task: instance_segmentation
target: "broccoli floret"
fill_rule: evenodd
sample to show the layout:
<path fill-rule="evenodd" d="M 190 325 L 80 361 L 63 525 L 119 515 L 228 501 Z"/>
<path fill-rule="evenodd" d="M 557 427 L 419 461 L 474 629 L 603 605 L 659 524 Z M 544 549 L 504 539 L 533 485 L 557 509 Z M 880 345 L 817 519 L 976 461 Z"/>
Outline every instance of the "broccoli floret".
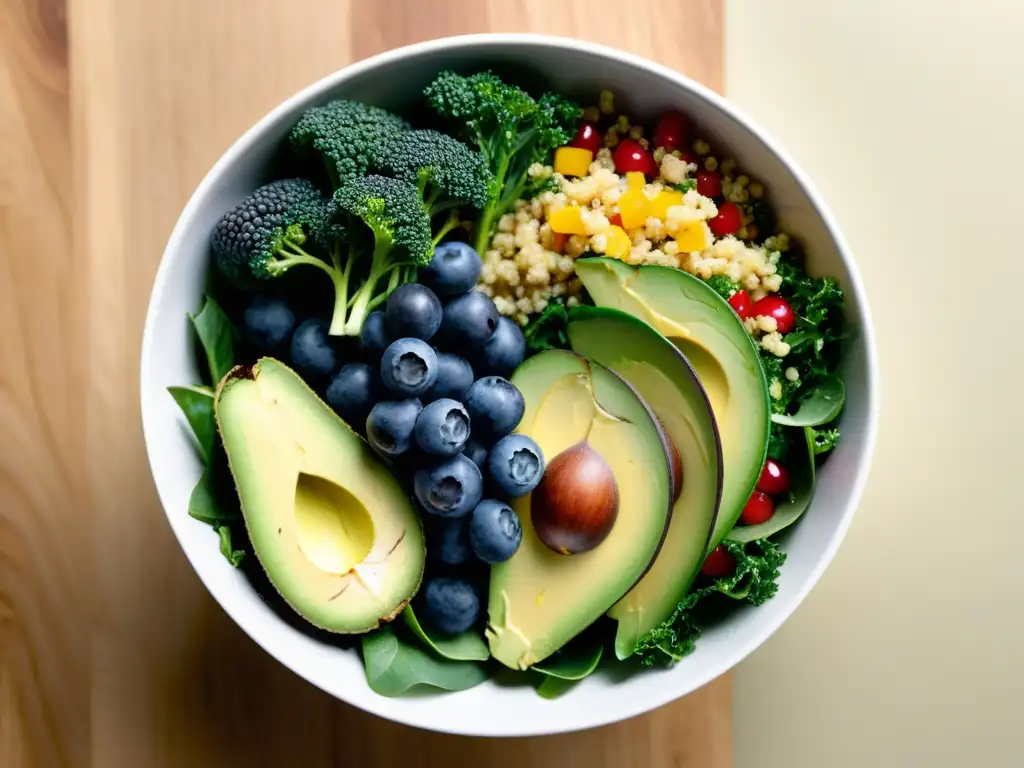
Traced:
<path fill-rule="evenodd" d="M 476 223 L 475 246 L 479 253 L 486 250 L 498 219 L 513 207 L 515 201 L 532 192 L 529 168 L 535 163 L 543 163 L 553 149 L 569 142 L 581 113 L 581 108 L 556 94 L 547 93 L 535 100 L 522 89 L 504 82 L 491 72 L 481 72 L 467 77 L 445 70 L 424 90 L 428 103 L 443 118 L 448 119 L 462 138 L 479 149 L 492 176 L 487 204 L 482 209 Z"/>
<path fill-rule="evenodd" d="M 347 179 L 365 174 L 385 154 L 390 141 L 410 127 L 404 119 L 381 108 L 351 100 L 336 100 L 306 110 L 293 127 L 287 139 L 297 155 L 306 156 L 316 152 L 322 157 L 332 186 L 336 189 Z"/>
<path fill-rule="evenodd" d="M 705 280 L 709 287 L 725 299 L 727 300 L 740 290 L 739 285 L 724 275 L 713 275 Z"/>
<path fill-rule="evenodd" d="M 341 268 L 340 251 L 344 232 L 340 222 L 333 215 L 333 202 L 324 196 L 311 181 L 304 179 L 284 179 L 265 184 L 219 220 L 211 237 L 211 245 L 215 262 L 226 277 L 240 287 L 251 287 L 257 280 L 277 278 L 296 265 L 309 265 L 320 269 L 330 277 L 335 289 L 335 325 L 343 323 L 348 302 L 347 287 L 351 265 Z M 325 255 L 329 262 L 319 255 Z"/>
<path fill-rule="evenodd" d="M 303 179 L 284 179 L 265 184 L 221 218 L 212 233 L 211 245 L 216 263 L 225 276 L 240 287 L 251 287 L 256 280 L 277 277 L 296 264 L 310 263 L 329 270 L 329 265 L 306 252 L 302 247 L 310 236 L 321 231 L 328 201 L 311 181 Z"/>
<path fill-rule="evenodd" d="M 434 224 L 435 233 L 434 242 L 438 242 L 459 223 L 459 207 L 482 209 L 488 204 L 492 177 L 480 153 L 448 135 L 432 130 L 416 130 L 403 133 L 391 142 L 385 155 L 379 163 L 379 171 L 416 185 L 430 220 L 447 211 L 448 215 L 441 225 Z"/>
<path fill-rule="evenodd" d="M 397 286 L 415 278 L 417 268 L 428 265 L 433 255 L 433 243 L 430 222 L 418 188 L 407 181 L 376 175 L 348 179 L 336 192 L 332 204 L 332 219 L 341 224 L 349 249 L 349 257 L 345 266 L 344 279 L 346 287 L 354 264 L 366 252 L 372 253 L 371 263 L 364 269 L 365 280 L 348 302 L 348 314 L 342 325 L 336 312 L 331 334 L 359 335 L 365 316 L 382 303 Z M 378 288 L 386 278 L 383 289 Z"/>

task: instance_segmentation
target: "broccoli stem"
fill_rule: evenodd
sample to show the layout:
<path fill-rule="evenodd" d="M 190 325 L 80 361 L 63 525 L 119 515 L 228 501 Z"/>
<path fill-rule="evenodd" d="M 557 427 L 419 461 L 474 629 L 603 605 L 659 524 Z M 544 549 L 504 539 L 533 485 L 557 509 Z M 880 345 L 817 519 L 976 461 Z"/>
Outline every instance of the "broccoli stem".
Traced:
<path fill-rule="evenodd" d="M 365 318 L 373 308 L 379 305 L 398 284 L 398 265 L 388 262 L 388 252 L 393 248 L 390 238 L 378 238 L 375 246 L 371 268 L 366 280 L 356 293 L 347 318 L 336 329 L 337 317 L 332 325 L 330 335 L 359 336 Z M 376 295 L 377 285 L 383 277 L 394 270 L 391 283 L 382 298 Z"/>
<path fill-rule="evenodd" d="M 269 271 L 277 276 L 298 265 L 307 265 L 317 267 L 329 276 L 334 287 L 335 296 L 333 316 L 329 334 L 340 335 L 345 324 L 346 312 L 349 303 L 348 294 L 348 286 L 354 258 L 349 257 L 343 270 L 340 265 L 340 254 L 336 248 L 330 253 L 333 266 L 303 250 L 300 245 L 293 240 L 286 238 L 278 252 L 278 257 L 272 260 Z"/>
<path fill-rule="evenodd" d="M 436 247 L 446 235 L 454 229 L 459 226 L 460 220 L 457 209 L 452 209 L 445 222 L 440 228 L 433 238 L 433 245 Z"/>

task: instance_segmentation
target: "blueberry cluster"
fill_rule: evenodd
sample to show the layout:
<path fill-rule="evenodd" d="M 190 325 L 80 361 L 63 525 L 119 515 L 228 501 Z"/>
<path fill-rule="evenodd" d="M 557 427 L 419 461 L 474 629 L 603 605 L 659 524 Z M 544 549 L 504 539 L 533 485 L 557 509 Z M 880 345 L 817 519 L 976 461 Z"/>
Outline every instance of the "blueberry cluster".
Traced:
<path fill-rule="evenodd" d="M 507 378 L 525 358 L 526 342 L 517 324 L 499 315 L 491 298 L 474 290 L 483 264 L 477 252 L 464 243 L 451 242 L 437 246 L 431 264 L 420 272 L 418 283 L 404 283 L 390 294 L 382 309 L 368 315 L 359 338 L 360 361 L 345 363 L 325 319 L 313 318 L 299 324 L 287 303 L 279 299 L 256 299 L 245 312 L 244 325 L 248 339 L 262 351 L 287 350 L 292 364 L 348 424 L 364 429 L 367 442 L 411 482 L 413 493 L 423 513 L 431 569 L 420 595 L 424 618 L 440 632 L 455 634 L 466 630 L 479 619 L 481 586 L 472 574 L 487 571 L 479 566 L 504 562 L 516 552 L 523 536 L 520 520 L 507 501 L 531 492 L 543 475 L 545 464 L 541 449 L 529 438 L 513 433 L 524 413 L 523 395 Z"/>

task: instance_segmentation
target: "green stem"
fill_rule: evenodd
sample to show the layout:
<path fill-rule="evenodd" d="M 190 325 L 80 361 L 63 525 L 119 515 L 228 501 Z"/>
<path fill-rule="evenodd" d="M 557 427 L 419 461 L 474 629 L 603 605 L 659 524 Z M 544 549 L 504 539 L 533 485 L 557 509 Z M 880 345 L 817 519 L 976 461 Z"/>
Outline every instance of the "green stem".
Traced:
<path fill-rule="evenodd" d="M 356 336 L 360 334 L 363 322 L 370 309 L 370 305 L 375 296 L 376 287 L 382 277 L 395 266 L 387 261 L 387 254 L 392 246 L 391 239 L 377 241 L 372 258 L 371 268 L 366 280 L 357 293 L 355 302 L 351 306 L 348 317 L 339 333 L 348 336 Z M 332 327 L 331 333 L 336 334 Z"/>
<path fill-rule="evenodd" d="M 329 331 L 329 335 L 343 335 L 348 305 L 348 286 L 354 259 L 349 257 L 343 270 L 334 270 L 335 299 L 331 325 Z M 334 254 L 335 263 L 338 263 L 337 250 Z"/>
<path fill-rule="evenodd" d="M 444 224 L 433 238 L 433 245 L 436 247 L 446 235 L 458 226 L 460 221 L 457 209 L 452 209 Z"/>
<path fill-rule="evenodd" d="M 493 200 L 484 210 L 478 221 L 474 248 L 481 256 L 489 247 L 494 221 L 499 205 L 499 200 Z M 511 154 L 506 154 L 502 159 L 495 172 L 496 187 L 499 191 L 503 188 L 511 160 Z"/>

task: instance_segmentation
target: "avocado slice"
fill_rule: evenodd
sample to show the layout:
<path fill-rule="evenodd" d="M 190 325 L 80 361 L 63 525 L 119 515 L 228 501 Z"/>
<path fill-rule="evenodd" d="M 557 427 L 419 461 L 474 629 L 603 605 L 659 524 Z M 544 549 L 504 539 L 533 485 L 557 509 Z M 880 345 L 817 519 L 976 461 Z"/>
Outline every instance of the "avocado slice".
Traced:
<path fill-rule="evenodd" d="M 580 259 L 575 262 L 576 273 L 597 305 L 620 309 L 643 320 L 671 341 L 691 363 L 709 397 L 721 437 L 724 466 L 723 492 L 713 533 L 708 543 L 708 552 L 715 548 L 735 525 L 756 483 L 765 461 L 770 427 L 770 404 L 767 384 L 755 344 L 742 322 L 727 302 L 700 279 L 683 271 L 659 266 L 632 267 L 620 261 L 601 257 Z"/>
<path fill-rule="evenodd" d="M 517 431 L 534 439 L 543 451 L 549 468 L 560 453 L 585 441 L 609 464 L 619 492 L 618 515 L 608 536 L 591 551 L 568 555 L 556 553 L 540 540 L 531 521 L 531 493 L 512 503 L 521 521 L 524 535 L 519 549 L 511 559 L 492 568 L 486 634 L 492 657 L 510 668 L 525 669 L 545 659 L 598 619 L 644 575 L 659 551 L 672 511 L 672 480 L 666 436 L 647 405 L 626 382 L 607 369 L 564 350 L 548 350 L 529 359 L 517 369 L 512 379 L 525 398 L 525 411 Z"/>
<path fill-rule="evenodd" d="M 618 622 L 615 643 L 616 656 L 622 660 L 632 655 L 640 637 L 664 622 L 684 597 L 702 563 L 715 520 L 722 491 L 723 473 L 722 448 L 710 402 L 693 368 L 675 346 L 639 318 L 611 308 L 580 307 L 569 311 L 567 332 L 572 349 L 581 356 L 607 367 L 628 381 L 651 408 L 679 452 L 683 469 L 682 490 L 674 505 L 671 521 L 659 555 L 646 575 L 607 614 Z"/>
<path fill-rule="evenodd" d="M 224 377 L 216 393 L 215 413 L 253 548 L 271 583 L 295 611 L 315 626 L 338 633 L 364 633 L 397 616 L 416 592 L 424 570 L 425 546 L 420 517 L 393 474 L 365 441 L 349 428 L 290 368 L 275 359 L 263 358 L 251 366 L 237 366 Z"/>

